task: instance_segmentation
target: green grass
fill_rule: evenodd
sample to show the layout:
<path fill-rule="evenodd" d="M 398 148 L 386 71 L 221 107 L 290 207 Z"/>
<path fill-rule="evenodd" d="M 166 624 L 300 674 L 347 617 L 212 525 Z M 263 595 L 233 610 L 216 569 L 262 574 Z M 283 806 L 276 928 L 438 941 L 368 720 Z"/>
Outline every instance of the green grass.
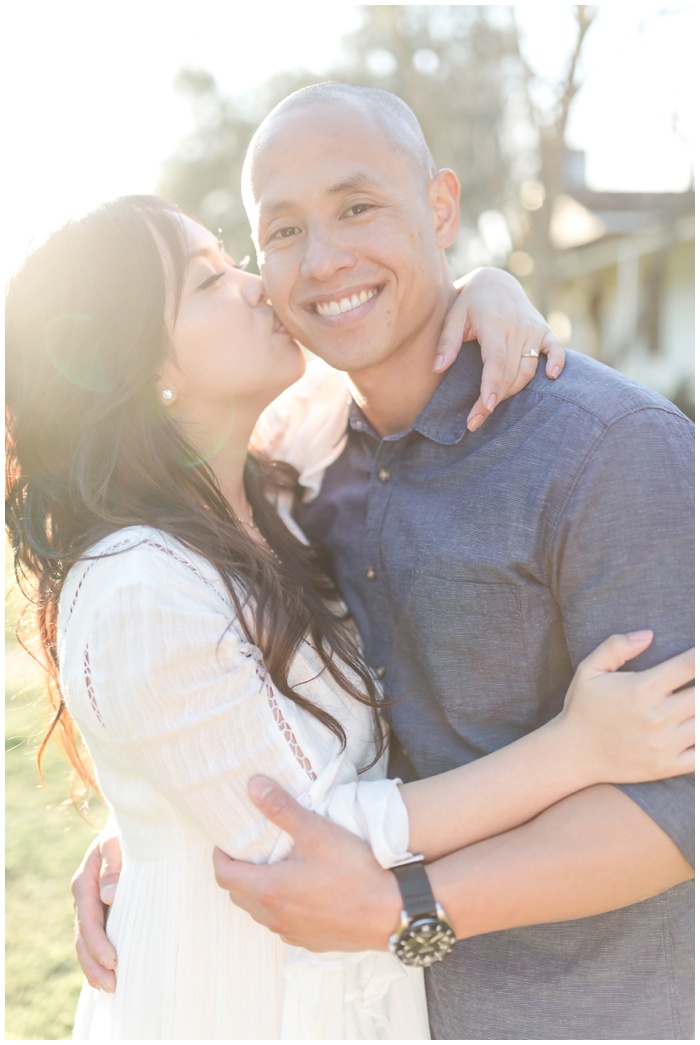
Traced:
<path fill-rule="evenodd" d="M 69 768 L 63 756 L 52 746 L 44 758 L 45 788 L 40 785 L 35 753 L 44 731 L 46 707 L 39 675 L 28 656 L 9 641 L 6 652 L 6 1040 L 70 1040 L 75 1007 L 82 980 L 73 947 L 72 908 L 69 882 L 86 848 L 105 817 L 100 805 L 89 814 L 94 827 L 84 821 L 69 800 Z"/>

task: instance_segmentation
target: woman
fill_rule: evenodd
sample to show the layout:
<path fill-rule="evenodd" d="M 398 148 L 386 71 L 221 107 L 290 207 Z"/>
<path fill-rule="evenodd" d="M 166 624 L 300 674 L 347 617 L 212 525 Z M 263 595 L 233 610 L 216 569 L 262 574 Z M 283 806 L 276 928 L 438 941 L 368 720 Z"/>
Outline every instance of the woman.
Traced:
<path fill-rule="evenodd" d="M 689 762 L 688 699 L 659 700 L 668 741 L 659 755 L 659 717 L 629 699 L 632 677 L 576 675 L 564 713 L 551 723 L 494 756 L 439 778 L 402 787 L 384 780 L 378 694 L 319 555 L 305 543 L 286 507 L 297 488 L 291 468 L 247 453 L 254 426 L 265 406 L 303 373 L 304 357 L 266 304 L 259 279 L 235 268 L 212 235 L 160 200 L 133 198 L 113 202 L 57 233 L 27 261 L 8 292 L 9 524 L 20 571 L 36 580 L 42 641 L 60 693 L 56 723 L 66 748 L 87 775 L 63 701 L 80 728 L 122 835 L 126 863 L 108 926 L 120 960 L 115 994 L 84 990 L 74 1033 L 77 1038 L 427 1038 L 420 973 L 383 954 L 309 956 L 287 947 L 231 905 L 214 883 L 209 860 L 213 844 L 240 858 L 271 862 L 286 855 L 288 840 L 257 814 L 244 795 L 247 781 L 255 773 L 273 768 L 276 779 L 313 808 L 364 834 L 385 866 L 404 857 L 410 843 L 434 856 L 521 822 L 570 792 L 603 780 L 626 781 L 685 772 Z M 537 767 L 537 784 L 527 795 L 513 785 L 511 807 L 496 812 L 487 797 L 494 763 L 502 783 Z M 467 809 L 463 823 L 435 830 L 443 808 Z M 324 427 L 308 425 L 318 438 L 307 470 L 322 465 Z M 651 635 L 624 639 L 626 660 L 645 648 Z M 661 695 L 680 685 L 671 667 Z M 626 737 L 638 727 L 644 735 L 633 750 Z M 286 432 L 287 450 L 300 452 Z"/>

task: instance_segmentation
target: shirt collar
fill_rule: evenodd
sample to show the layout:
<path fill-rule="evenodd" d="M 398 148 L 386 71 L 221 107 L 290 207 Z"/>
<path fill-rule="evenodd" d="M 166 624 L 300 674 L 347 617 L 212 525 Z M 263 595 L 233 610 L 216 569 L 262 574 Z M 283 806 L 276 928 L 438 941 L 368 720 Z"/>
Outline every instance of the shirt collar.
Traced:
<path fill-rule="evenodd" d="M 396 440 L 415 430 L 432 441 L 445 445 L 455 445 L 465 436 L 467 418 L 471 407 L 478 398 L 482 371 L 482 364 L 478 343 L 473 341 L 464 344 L 455 362 L 445 374 L 437 389 L 424 409 L 407 429 L 387 438 Z M 377 433 L 355 402 L 351 401 L 348 426 L 353 430 L 366 432 L 378 438 Z"/>

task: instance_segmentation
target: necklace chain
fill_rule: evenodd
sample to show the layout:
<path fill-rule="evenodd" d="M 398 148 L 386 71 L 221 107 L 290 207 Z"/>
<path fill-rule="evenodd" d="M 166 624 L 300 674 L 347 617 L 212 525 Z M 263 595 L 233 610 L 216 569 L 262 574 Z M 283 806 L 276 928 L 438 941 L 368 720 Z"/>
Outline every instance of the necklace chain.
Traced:
<path fill-rule="evenodd" d="M 247 515 L 247 519 L 243 519 L 239 517 L 239 521 L 244 525 L 257 530 L 258 529 L 254 521 L 253 514 L 253 510 L 250 504 L 246 502 Z"/>

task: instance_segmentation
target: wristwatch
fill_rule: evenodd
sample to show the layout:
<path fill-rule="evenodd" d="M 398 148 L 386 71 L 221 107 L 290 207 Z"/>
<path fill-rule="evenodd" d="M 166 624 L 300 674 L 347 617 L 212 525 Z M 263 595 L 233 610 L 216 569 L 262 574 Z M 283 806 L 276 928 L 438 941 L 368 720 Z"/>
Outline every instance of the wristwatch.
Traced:
<path fill-rule="evenodd" d="M 435 901 L 428 877 L 423 864 L 424 856 L 417 856 L 391 868 L 397 879 L 402 898 L 403 907 L 399 924 L 389 940 L 389 948 L 404 964 L 414 966 L 427 966 L 444 958 L 453 948 L 456 942 L 455 934 L 440 904 Z"/>

